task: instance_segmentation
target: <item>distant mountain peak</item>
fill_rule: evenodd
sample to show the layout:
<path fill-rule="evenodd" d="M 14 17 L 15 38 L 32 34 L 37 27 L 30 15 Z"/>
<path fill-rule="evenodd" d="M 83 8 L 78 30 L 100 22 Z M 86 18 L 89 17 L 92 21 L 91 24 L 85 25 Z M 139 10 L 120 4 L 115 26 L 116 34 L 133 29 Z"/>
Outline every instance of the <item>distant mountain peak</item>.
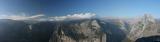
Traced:
<path fill-rule="evenodd" d="M 144 14 L 144 16 L 140 18 L 141 19 L 137 22 L 131 25 L 131 30 L 129 34 L 128 33 L 128 38 L 129 38 L 134 41 L 139 38 L 147 36 L 151 36 L 152 34 L 156 34 L 156 28 L 157 30 L 156 26 L 156 22 L 152 15 L 148 14 Z M 137 18 L 136 22 L 138 20 Z"/>
<path fill-rule="evenodd" d="M 155 21 L 154 17 L 150 14 L 144 14 L 143 18 L 141 19 L 145 22 L 155 22 Z"/>

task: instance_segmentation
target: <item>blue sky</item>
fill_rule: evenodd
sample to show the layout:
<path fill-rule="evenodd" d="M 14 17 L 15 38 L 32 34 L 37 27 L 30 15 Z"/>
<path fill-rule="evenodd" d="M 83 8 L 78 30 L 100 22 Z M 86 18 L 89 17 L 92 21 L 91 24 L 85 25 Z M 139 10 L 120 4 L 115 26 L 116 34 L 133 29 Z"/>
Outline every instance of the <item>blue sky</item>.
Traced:
<path fill-rule="evenodd" d="M 141 16 L 146 13 L 147 14 L 152 14 L 154 17 L 159 18 L 160 18 L 160 1 L 156 0 L 0 0 L 0 15 L 5 14 L 19 14 L 24 13 L 28 15 L 44 14 L 50 16 L 61 16 L 70 14 L 79 13 L 88 13 L 88 12 L 97 14 L 99 16 L 105 16 L 122 17 L 130 17 Z"/>

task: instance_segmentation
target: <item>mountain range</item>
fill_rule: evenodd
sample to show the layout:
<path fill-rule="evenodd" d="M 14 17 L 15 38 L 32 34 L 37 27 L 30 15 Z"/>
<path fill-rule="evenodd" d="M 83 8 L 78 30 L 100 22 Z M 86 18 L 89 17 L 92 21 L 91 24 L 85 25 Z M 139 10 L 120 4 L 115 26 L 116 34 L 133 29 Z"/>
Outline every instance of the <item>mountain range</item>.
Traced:
<path fill-rule="evenodd" d="M 160 20 L 158 19 L 153 18 L 151 15 L 147 15 L 147 14 L 143 16 L 142 17 L 129 19 L 111 18 L 96 18 L 78 19 L 74 20 L 70 19 L 62 21 L 39 21 L 21 20 L 4 19 L 0 19 L 0 42 L 138 42 L 136 41 L 142 38 L 153 36 L 160 35 L 159 27 L 160 23 Z"/>

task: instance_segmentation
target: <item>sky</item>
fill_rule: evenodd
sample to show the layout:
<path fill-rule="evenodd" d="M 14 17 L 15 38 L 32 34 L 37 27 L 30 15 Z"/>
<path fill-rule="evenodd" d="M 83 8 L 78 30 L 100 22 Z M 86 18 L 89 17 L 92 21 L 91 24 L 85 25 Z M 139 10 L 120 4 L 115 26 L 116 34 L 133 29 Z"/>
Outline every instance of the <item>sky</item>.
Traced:
<path fill-rule="evenodd" d="M 160 18 L 160 0 L 0 0 L 0 15 L 5 15 L 3 14 L 12 15 L 20 15 L 18 14 L 32 15 L 43 14 L 49 16 L 62 16 L 70 14 L 85 13 L 94 13 L 99 16 L 102 17 L 108 16 L 115 17 L 132 17 L 141 16 L 145 14 L 150 14 L 157 18 Z"/>

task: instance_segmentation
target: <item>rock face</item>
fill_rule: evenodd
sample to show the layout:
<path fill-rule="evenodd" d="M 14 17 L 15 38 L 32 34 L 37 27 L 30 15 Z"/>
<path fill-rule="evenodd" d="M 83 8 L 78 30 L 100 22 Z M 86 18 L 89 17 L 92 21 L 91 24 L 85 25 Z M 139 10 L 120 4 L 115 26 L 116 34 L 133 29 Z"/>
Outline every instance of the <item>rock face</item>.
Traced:
<path fill-rule="evenodd" d="M 60 23 L 59 26 L 56 27 L 58 28 L 56 32 L 53 32 L 53 35 L 51 39 L 50 38 L 50 42 L 106 42 L 105 39 L 106 41 L 105 35 L 106 37 L 105 32 L 104 34 L 101 30 L 101 27 L 98 22 L 97 20 L 80 20 L 76 21 L 68 21 L 64 23 Z"/>
<path fill-rule="evenodd" d="M 146 37 L 156 35 L 160 35 L 158 32 L 159 27 L 157 23 L 154 18 L 150 15 L 144 15 L 143 19 L 142 17 L 141 20 L 136 23 L 132 25 L 130 33 L 128 34 L 128 38 L 133 41 L 137 41 L 135 40 L 139 38 Z"/>

